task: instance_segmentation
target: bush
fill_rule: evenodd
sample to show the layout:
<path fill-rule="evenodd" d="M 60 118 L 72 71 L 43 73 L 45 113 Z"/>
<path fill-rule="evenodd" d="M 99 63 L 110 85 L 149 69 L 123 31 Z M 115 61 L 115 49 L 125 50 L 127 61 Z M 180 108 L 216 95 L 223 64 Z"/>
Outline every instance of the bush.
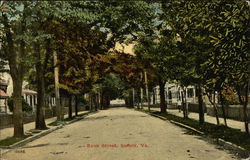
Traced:
<path fill-rule="evenodd" d="M 22 99 L 22 111 L 27 112 L 28 112 L 32 111 L 32 107 L 26 102 L 24 101 L 26 100 Z M 8 106 L 10 111 L 13 112 L 13 97 L 9 97 L 8 100 Z"/>
<path fill-rule="evenodd" d="M 224 87 L 222 91 L 222 94 L 224 98 L 225 102 L 225 104 L 230 105 L 239 104 L 239 101 L 237 96 L 236 91 L 235 92 L 232 88 L 228 87 Z"/>

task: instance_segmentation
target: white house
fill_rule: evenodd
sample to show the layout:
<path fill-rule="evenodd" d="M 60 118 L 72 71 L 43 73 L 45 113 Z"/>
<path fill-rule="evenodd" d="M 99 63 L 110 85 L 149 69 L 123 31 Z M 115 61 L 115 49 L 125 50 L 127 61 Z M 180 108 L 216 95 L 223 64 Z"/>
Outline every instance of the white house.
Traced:
<path fill-rule="evenodd" d="M 181 95 L 182 90 L 184 93 L 183 94 L 184 97 L 186 94 L 187 102 L 190 103 L 196 103 L 197 101 L 196 91 L 194 86 L 188 86 L 184 91 L 183 90 L 180 85 L 179 85 L 175 83 L 169 83 L 167 82 L 165 86 L 165 99 L 168 104 L 172 104 L 181 105 L 182 99 L 182 93 Z M 156 104 L 160 103 L 160 91 L 159 86 L 158 86 L 154 88 L 154 95 L 151 96 L 151 99 L 152 103 L 154 98 Z"/>

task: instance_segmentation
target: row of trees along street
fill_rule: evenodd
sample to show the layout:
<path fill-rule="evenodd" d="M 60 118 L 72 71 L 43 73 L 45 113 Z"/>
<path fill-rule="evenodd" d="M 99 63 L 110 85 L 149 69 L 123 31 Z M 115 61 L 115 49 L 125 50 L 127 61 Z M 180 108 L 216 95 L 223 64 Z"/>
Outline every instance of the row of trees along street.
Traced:
<path fill-rule="evenodd" d="M 78 98 L 85 94 L 89 95 L 92 109 L 104 109 L 108 107 L 111 99 L 124 98 L 129 106 L 133 106 L 135 93 L 142 94 L 142 88 L 146 88 L 148 100 L 149 92 L 158 84 L 160 88 L 160 106 L 162 114 L 167 112 L 164 87 L 167 81 L 177 83 L 185 90 L 189 84 L 197 87 L 199 103 L 199 119 L 201 126 L 204 122 L 204 111 L 202 106 L 204 94 L 208 96 L 217 113 L 218 108 L 211 97 L 216 91 L 220 96 L 226 126 L 226 119 L 224 111 L 225 87 L 233 88 L 239 96 L 239 102 L 244 108 L 244 116 L 246 132 L 249 133 L 247 112 L 250 72 L 250 52 L 249 36 L 250 9 L 247 1 L 241 0 L 185 1 L 155 1 L 129 1 L 114 2 L 104 1 L 75 1 L 54 2 L 42 1 L 5 1 L 1 3 L 0 31 L 1 41 L 0 56 L 1 60 L 0 67 L 4 69 L 3 65 L 8 62 L 10 68 L 9 72 L 13 80 L 14 122 L 14 137 L 20 137 L 24 136 L 22 110 L 22 86 L 24 79 L 38 92 L 38 99 L 36 117 L 36 129 L 47 129 L 44 118 L 45 100 L 45 94 L 56 95 L 57 121 L 63 121 L 63 109 L 67 96 L 72 102 L 72 97 Z M 121 51 L 115 50 L 116 43 L 127 44 L 134 44 L 135 55 L 126 54 Z M 183 108 L 184 117 L 188 118 L 187 109 L 183 100 Z M 69 117 L 72 118 L 72 105 L 69 109 Z M 218 114 L 216 113 L 217 123 L 220 125 Z"/>

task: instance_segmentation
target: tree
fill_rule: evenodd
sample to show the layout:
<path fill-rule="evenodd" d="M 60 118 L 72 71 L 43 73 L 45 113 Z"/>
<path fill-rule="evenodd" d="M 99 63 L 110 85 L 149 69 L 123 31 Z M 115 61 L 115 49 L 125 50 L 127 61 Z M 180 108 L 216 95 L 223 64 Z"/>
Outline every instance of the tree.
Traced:
<path fill-rule="evenodd" d="M 3 43 L 2 42 L 2 47 L 4 52 L 4 56 L 7 57 L 8 63 L 10 67 L 10 74 L 12 78 L 13 82 L 13 98 L 14 108 L 13 115 L 14 133 L 14 137 L 22 137 L 24 134 L 23 125 L 22 102 L 22 87 L 24 75 L 28 67 L 27 61 L 28 59 L 28 47 L 26 42 L 26 38 L 25 34 L 27 30 L 27 19 L 29 12 L 30 2 L 23 2 L 25 3 L 17 2 L 7 2 L 9 3 L 4 3 L 2 7 L 6 8 L 5 9 L 1 16 L 0 21 L 3 27 L 2 28 L 3 34 L 1 38 Z"/>

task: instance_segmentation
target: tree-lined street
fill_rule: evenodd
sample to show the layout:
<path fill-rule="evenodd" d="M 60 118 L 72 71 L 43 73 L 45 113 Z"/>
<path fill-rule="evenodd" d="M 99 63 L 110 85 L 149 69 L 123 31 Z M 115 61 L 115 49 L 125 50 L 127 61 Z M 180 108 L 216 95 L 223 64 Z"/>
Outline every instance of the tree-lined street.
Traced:
<path fill-rule="evenodd" d="M 137 111 L 125 108 L 112 108 L 112 109 L 100 111 L 78 122 L 66 126 L 46 136 L 36 140 L 20 148 L 15 149 L 3 156 L 3 159 L 10 160 L 33 160 L 34 158 L 37 160 L 86 160 L 98 160 L 102 159 L 111 160 L 115 159 L 124 160 L 190 160 L 194 159 L 203 160 L 227 160 L 234 159 L 233 156 L 224 150 L 218 149 L 218 147 L 207 142 L 201 139 L 199 136 L 189 135 L 187 130 L 181 128 L 170 123 Z M 117 147 L 113 147 L 115 143 Z"/>
<path fill-rule="evenodd" d="M 63 128 L 32 142 L 5 155 L 7 159 L 76 159 L 154 159 L 229 159 L 233 157 L 229 154 L 202 140 L 197 136 L 191 136 L 186 131 L 169 123 L 149 116 L 134 109 L 149 113 L 190 126 L 215 140 L 222 139 L 243 152 L 242 157 L 249 157 L 250 145 L 249 117 L 250 87 L 250 6 L 249 0 L 216 0 L 206 1 L 188 0 L 136 1 L 108 1 L 104 0 L 90 1 L 0 1 L 0 124 L 0 128 L 12 127 L 12 133 L 4 132 L 5 137 L 0 140 L 0 148 L 5 148 L 24 140 L 29 139 L 25 127 L 27 122 L 32 122 L 34 132 L 43 132 L 50 131 L 49 125 Z M 80 110 L 89 113 L 98 112 L 85 119 L 70 125 L 63 125 L 81 119 Z M 125 106 L 131 109 L 119 108 L 110 108 L 112 100 L 125 102 Z M 231 123 L 228 119 L 240 121 L 244 126 L 230 128 Z M 46 123 L 48 117 L 57 117 L 50 125 Z M 175 113 L 169 110 L 179 111 L 177 117 Z"/>

